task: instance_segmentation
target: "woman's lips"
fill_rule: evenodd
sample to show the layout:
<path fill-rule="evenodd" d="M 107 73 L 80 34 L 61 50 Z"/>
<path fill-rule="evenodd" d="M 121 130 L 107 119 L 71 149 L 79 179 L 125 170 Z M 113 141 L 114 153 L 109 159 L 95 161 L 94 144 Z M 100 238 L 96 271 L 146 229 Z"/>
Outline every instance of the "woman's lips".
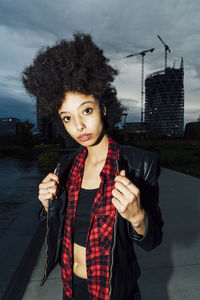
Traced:
<path fill-rule="evenodd" d="M 83 135 L 80 135 L 78 138 L 79 140 L 83 142 L 87 141 L 91 138 L 92 134 L 87 134 Z"/>

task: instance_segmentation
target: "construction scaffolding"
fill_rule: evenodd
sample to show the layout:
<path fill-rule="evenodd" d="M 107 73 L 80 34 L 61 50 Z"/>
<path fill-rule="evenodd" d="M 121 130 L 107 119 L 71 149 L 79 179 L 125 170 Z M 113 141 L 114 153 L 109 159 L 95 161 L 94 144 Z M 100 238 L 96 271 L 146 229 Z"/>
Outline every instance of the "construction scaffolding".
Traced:
<path fill-rule="evenodd" d="M 167 68 L 164 70 L 153 73 L 147 76 L 145 82 L 145 122 L 149 123 L 150 132 L 154 135 L 159 136 L 178 137 L 182 137 L 184 133 L 184 86 L 183 81 L 184 77 L 183 58 L 179 69 L 171 68 Z"/>

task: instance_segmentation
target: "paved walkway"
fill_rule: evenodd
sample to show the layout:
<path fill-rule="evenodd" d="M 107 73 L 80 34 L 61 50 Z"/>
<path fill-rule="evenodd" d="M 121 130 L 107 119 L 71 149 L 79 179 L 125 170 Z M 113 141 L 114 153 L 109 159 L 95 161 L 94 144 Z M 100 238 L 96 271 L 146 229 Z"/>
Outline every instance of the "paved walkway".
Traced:
<path fill-rule="evenodd" d="M 145 252 L 137 247 L 136 250 L 141 267 L 142 273 L 139 283 L 142 293 L 143 300 L 196 300 L 200 299 L 200 207 L 200 179 L 163 168 L 159 178 L 160 190 L 160 204 L 165 225 L 164 228 L 164 236 L 162 244 L 151 252 Z M 52 272 L 48 280 L 42 288 L 39 283 L 43 273 L 44 263 L 44 246 L 24 295 L 23 300 L 62 300 L 62 286 L 59 267 Z"/>

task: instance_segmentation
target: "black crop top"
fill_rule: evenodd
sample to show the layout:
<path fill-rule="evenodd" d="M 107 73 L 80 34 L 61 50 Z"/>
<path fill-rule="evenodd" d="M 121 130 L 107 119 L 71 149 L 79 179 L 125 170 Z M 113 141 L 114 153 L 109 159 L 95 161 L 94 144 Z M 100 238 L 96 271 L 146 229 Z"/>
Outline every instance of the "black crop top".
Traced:
<path fill-rule="evenodd" d="M 92 205 L 94 201 L 98 188 L 96 189 L 85 189 L 81 188 L 77 205 L 75 221 L 74 236 L 74 242 L 79 245 L 82 246 L 86 247 L 86 245 L 87 233 L 89 228 L 90 220 Z"/>

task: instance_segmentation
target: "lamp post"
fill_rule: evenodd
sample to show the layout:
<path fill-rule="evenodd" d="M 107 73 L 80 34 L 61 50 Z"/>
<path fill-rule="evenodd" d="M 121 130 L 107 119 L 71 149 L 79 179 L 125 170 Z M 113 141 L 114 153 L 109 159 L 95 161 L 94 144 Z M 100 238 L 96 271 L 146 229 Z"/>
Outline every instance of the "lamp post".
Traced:
<path fill-rule="evenodd" d="M 126 128 L 126 120 L 128 113 L 124 113 L 122 114 L 124 117 L 124 123 L 123 127 Z"/>

